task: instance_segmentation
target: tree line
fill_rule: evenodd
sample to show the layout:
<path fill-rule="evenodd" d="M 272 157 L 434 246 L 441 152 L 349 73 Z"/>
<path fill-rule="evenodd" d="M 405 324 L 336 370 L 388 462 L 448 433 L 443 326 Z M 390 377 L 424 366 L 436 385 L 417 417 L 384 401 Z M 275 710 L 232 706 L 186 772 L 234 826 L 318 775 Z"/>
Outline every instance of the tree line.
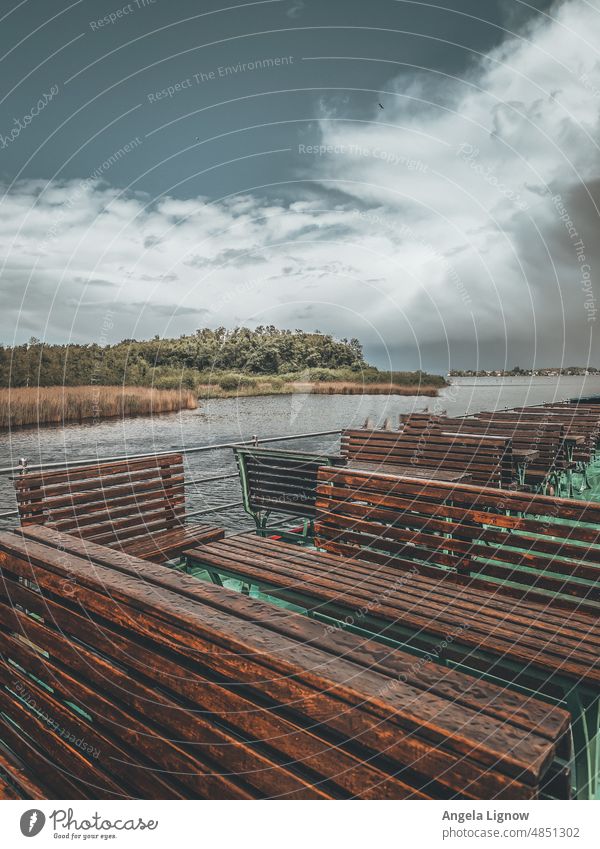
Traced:
<path fill-rule="evenodd" d="M 48 386 L 117 385 L 121 384 L 142 386 L 166 384 L 184 378 L 184 383 L 194 383 L 202 372 L 235 372 L 258 376 L 284 374 L 310 369 L 332 369 L 347 368 L 359 371 L 365 367 L 362 345 L 357 338 L 338 340 L 326 333 L 284 330 L 271 326 L 260 326 L 255 329 L 243 327 L 228 330 L 223 327 L 198 329 L 194 334 L 165 339 L 157 336 L 151 340 L 126 339 L 114 345 L 82 344 L 48 345 L 33 337 L 28 343 L 14 347 L 0 346 L 0 385 L 5 387 Z"/>

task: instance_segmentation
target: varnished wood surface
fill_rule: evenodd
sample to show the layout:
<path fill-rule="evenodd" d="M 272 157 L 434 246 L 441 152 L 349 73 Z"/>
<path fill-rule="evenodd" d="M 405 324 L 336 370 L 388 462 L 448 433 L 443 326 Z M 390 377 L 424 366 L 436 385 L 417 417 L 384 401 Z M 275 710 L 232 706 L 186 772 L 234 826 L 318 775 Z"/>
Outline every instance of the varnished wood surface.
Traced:
<path fill-rule="evenodd" d="M 396 476 L 434 480 L 442 480 L 454 482 L 467 482 L 471 480 L 471 474 L 466 471 L 459 471 L 445 470 L 442 468 L 425 468 L 421 466 L 406 466 L 389 463 L 369 463 L 358 460 L 349 460 L 346 468 L 353 470 L 360 470 L 382 474 Z"/>
<path fill-rule="evenodd" d="M 9 728 L 10 745 L 29 772 L 34 769 L 40 791 L 49 798 L 445 798 L 533 798 L 554 775 L 558 752 L 564 751 L 568 714 L 428 663 L 415 666 L 413 657 L 348 634 L 328 632 L 321 624 L 109 548 L 33 524 L 19 535 L 0 533 L 0 640 L 3 655 L 1 709 L 30 736 Z M 76 725 L 76 732 L 101 753 L 94 759 L 40 720 L 5 688 L 16 683 L 26 688 L 37 705 L 62 725 Z M 26 797 L 39 791 L 28 789 L 13 767 L 7 791 Z M 91 719 L 74 715 L 68 701 L 84 706 Z M 52 693 L 37 684 L 36 677 L 51 684 Z"/>
<path fill-rule="evenodd" d="M 600 609 L 600 507 L 592 503 L 440 481 L 391 480 L 377 474 L 323 469 L 319 473 L 317 541 L 325 548 L 375 562 L 392 563 L 396 557 L 411 560 L 425 569 L 443 568 L 489 581 L 489 592 L 500 591 L 541 602 L 598 613 Z"/>
<path fill-rule="evenodd" d="M 537 418 L 527 418 L 514 413 L 490 413 L 484 412 L 471 417 L 455 418 L 425 414 L 412 414 L 400 416 L 403 432 L 419 435 L 424 431 L 429 433 L 439 431 L 467 436 L 473 435 L 511 438 L 512 451 L 535 449 L 538 453 L 536 458 L 527 463 L 525 474 L 525 483 L 535 486 L 552 474 L 556 470 L 560 471 L 568 468 L 569 462 L 565 443 L 566 427 L 560 420 L 553 421 L 547 417 Z M 589 460 L 589 451 L 586 447 L 584 457 L 576 456 L 574 460 L 585 459 Z"/>
<path fill-rule="evenodd" d="M 442 472 L 465 472 L 475 483 L 490 485 L 511 484 L 514 475 L 511 438 L 504 436 L 500 437 L 456 434 L 445 434 L 439 429 L 433 430 L 423 429 L 417 435 L 405 429 L 401 431 L 371 430 L 365 428 L 344 430 L 341 438 L 342 452 L 350 464 L 402 465 L 411 468 L 438 469 Z"/>
<path fill-rule="evenodd" d="M 598 656 L 600 645 L 600 629 L 596 620 L 584 614 L 554 610 L 546 605 L 522 601 L 500 592 L 490 593 L 489 588 L 451 573 L 414 572 L 411 560 L 395 561 L 389 567 L 349 556 L 307 551 L 272 540 L 233 538 L 203 547 L 191 553 L 195 561 L 223 569 L 255 583 L 296 592 L 303 598 L 312 600 L 311 609 L 325 611 L 331 605 L 353 617 L 366 608 L 371 618 L 391 627 L 398 624 L 416 634 L 423 633 L 443 640 L 450 633 L 455 634 L 454 641 L 525 666 L 529 664 L 548 675 L 555 674 L 571 678 L 575 684 L 586 680 L 594 688 L 600 687 Z M 343 550 L 341 543 L 333 550 Z"/>

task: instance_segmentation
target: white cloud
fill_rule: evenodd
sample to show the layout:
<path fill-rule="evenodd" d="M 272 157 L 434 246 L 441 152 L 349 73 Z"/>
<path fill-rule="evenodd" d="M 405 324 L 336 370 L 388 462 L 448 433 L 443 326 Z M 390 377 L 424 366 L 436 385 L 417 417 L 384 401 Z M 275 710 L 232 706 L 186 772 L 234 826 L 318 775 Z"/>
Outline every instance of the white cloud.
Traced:
<path fill-rule="evenodd" d="M 5 291 L 12 294 L 13 311 L 4 312 L 4 341 L 10 341 L 9 328 L 21 336 L 32 333 L 54 340 L 71 333 L 73 339 L 95 339 L 103 331 L 103 308 L 115 312 L 114 337 L 190 331 L 203 322 L 213 324 L 293 322 L 297 307 L 315 296 L 302 291 L 317 279 L 325 279 L 324 288 L 361 270 L 360 264 L 337 262 L 338 239 L 361 238 L 356 221 L 343 209 L 322 210 L 322 203 L 273 204 L 249 196 L 215 204 L 204 199 L 184 200 L 169 198 L 155 202 L 100 185 L 88 186 L 83 193 L 77 181 L 55 184 L 41 193 L 38 181 L 17 183 L 0 204 L 0 244 L 5 263 L 2 274 Z"/>

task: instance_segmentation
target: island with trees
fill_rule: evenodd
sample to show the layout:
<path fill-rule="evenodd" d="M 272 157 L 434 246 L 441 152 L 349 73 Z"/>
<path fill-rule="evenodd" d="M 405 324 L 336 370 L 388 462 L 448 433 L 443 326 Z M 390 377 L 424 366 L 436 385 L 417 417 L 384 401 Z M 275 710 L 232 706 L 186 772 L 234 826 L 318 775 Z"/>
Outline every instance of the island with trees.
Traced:
<path fill-rule="evenodd" d="M 204 328 L 178 338 L 127 339 L 113 345 L 83 344 L 46 344 L 35 338 L 24 344 L 0 348 L 0 427 L 155 413 L 195 407 L 198 399 L 305 392 L 332 394 L 390 394 L 435 396 L 448 383 L 444 377 L 420 371 L 382 371 L 365 361 L 359 339 L 336 339 L 328 333 L 284 330 L 271 326 L 254 328 L 214 329 Z"/>

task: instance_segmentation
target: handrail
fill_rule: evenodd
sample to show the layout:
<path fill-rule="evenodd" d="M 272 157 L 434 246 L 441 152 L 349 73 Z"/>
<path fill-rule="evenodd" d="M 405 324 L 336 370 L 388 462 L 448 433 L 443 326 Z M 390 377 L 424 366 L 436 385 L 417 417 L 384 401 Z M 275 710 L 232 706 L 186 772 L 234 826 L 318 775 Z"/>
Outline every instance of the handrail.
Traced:
<path fill-rule="evenodd" d="M 235 508 L 243 506 L 243 501 L 239 501 L 237 502 L 232 502 L 228 504 L 220 506 L 192 511 L 186 513 L 186 519 L 195 516 L 204 515 L 212 513 L 222 512 L 226 510 Z"/>
<path fill-rule="evenodd" d="M 194 486 L 200 484 L 222 480 L 236 478 L 239 476 L 237 470 L 236 472 L 229 474 L 216 475 L 214 476 L 196 479 L 189 479 L 184 480 L 182 485 L 185 487 L 190 486 Z"/>
<path fill-rule="evenodd" d="M 108 457 L 97 457 L 82 459 L 59 461 L 52 463 L 29 464 L 10 467 L 0 468 L 0 475 L 36 470 L 55 468 L 67 468 L 74 465 L 91 465 L 103 462 L 114 462 L 164 456 L 175 453 L 186 454 L 191 454 L 224 449 L 247 445 L 252 445 L 329 435 L 341 434 L 341 429 L 315 432 L 263 438 L 253 437 L 242 441 L 222 443 L 192 447 L 175 448 L 167 450 Z"/>
<path fill-rule="evenodd" d="M 53 468 L 68 468 L 75 465 L 90 465 L 102 462 L 116 462 L 121 460 L 136 459 L 155 456 L 165 456 L 172 453 L 191 454 L 220 450 L 247 445 L 257 445 L 265 443 L 279 442 L 330 435 L 337 435 L 341 434 L 341 429 L 334 430 L 314 432 L 262 438 L 255 436 L 237 443 L 223 443 L 155 452 L 148 452 L 143 454 L 125 455 L 110 457 L 100 457 L 67 461 L 29 465 L 24 461 L 20 466 L 0 468 L 0 475 L 24 473 L 34 470 Z M 195 479 L 185 480 L 184 486 L 191 486 L 238 477 L 239 473 L 235 472 Z M 218 507 L 194 511 L 187 513 L 187 517 L 196 516 L 214 512 L 220 512 L 241 506 L 244 502 L 236 502 Z M 11 510 L 0 514 L 0 520 L 19 517 L 19 510 Z"/>

